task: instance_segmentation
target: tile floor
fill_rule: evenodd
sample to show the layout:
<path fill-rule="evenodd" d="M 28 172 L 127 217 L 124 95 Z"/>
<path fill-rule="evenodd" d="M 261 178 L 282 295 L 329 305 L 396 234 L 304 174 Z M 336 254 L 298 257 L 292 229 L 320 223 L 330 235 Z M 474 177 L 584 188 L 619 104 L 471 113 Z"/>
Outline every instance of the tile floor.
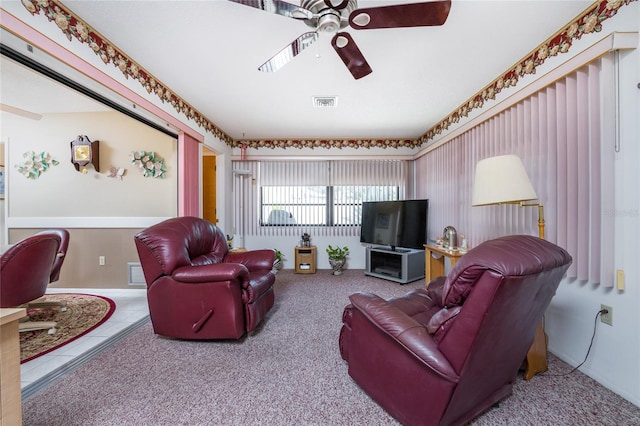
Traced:
<path fill-rule="evenodd" d="M 101 295 L 112 299 L 116 305 L 116 309 L 112 315 L 106 322 L 82 337 L 56 350 L 21 365 L 21 385 L 23 397 L 33 393 L 45 386 L 51 381 L 80 364 L 102 349 L 119 336 L 147 321 L 149 313 L 146 296 L 146 288 L 122 289 L 91 289 L 49 288 L 46 293 L 77 293 Z"/>

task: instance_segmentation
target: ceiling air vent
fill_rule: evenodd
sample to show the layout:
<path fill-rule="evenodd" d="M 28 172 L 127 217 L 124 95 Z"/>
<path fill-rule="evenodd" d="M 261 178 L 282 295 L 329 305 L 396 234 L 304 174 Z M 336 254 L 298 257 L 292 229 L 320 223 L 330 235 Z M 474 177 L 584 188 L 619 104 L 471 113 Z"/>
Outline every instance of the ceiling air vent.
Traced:
<path fill-rule="evenodd" d="M 333 108 L 337 107 L 338 100 L 336 96 L 325 96 L 321 97 L 313 97 L 313 106 L 317 108 Z"/>

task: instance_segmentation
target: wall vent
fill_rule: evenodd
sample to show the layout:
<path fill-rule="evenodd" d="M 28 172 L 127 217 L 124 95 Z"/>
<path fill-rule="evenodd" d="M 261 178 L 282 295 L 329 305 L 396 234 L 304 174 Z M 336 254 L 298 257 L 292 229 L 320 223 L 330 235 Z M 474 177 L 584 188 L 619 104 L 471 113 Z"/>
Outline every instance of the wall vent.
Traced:
<path fill-rule="evenodd" d="M 315 96 L 311 99 L 313 99 L 313 106 L 317 108 L 333 108 L 337 107 L 338 99 L 336 96 L 326 96 L 318 97 L 320 96 Z"/>
<path fill-rule="evenodd" d="M 128 264 L 128 286 L 145 286 L 146 284 L 142 268 L 140 263 L 130 262 Z"/>

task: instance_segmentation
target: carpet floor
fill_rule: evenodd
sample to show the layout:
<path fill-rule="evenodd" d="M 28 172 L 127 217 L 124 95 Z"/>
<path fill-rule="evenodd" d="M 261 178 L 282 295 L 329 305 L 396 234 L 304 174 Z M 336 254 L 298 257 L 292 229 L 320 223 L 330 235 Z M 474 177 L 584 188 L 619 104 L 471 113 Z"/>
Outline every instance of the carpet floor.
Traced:
<path fill-rule="evenodd" d="M 342 311 L 350 294 L 358 291 L 369 291 L 384 297 L 399 295 L 422 285 L 423 281 L 401 286 L 396 283 L 365 276 L 361 270 L 346 270 L 342 276 L 331 276 L 327 270 L 311 275 L 298 275 L 282 270 L 276 280 L 276 305 L 256 331 L 240 341 L 210 341 L 204 342 L 171 340 L 154 335 L 150 324 L 143 326 L 49 387 L 25 399 L 23 407 L 24 425 L 367 425 L 397 425 L 396 421 L 367 396 L 348 376 L 346 363 L 339 357 L 338 342 Z M 570 371 L 571 367 L 551 355 L 549 374 L 536 376 L 529 382 L 518 379 L 512 396 L 474 421 L 473 425 L 640 425 L 640 409 L 579 372 L 563 377 L 550 376 Z"/>

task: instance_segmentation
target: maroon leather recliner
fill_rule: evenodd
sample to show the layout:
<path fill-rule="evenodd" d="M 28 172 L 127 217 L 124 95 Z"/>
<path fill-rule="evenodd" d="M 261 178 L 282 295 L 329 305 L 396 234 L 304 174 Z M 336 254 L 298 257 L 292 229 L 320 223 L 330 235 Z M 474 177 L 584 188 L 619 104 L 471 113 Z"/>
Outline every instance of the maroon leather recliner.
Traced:
<path fill-rule="evenodd" d="M 70 234 L 68 230 L 63 228 L 51 228 L 44 230 L 37 233 L 34 235 L 40 235 L 55 234 L 60 237 L 60 246 L 55 260 L 53 264 L 49 281 L 51 283 L 58 281 L 60 276 L 61 271 L 68 249 L 70 241 Z"/>
<path fill-rule="evenodd" d="M 43 235 L 54 234 L 59 236 L 60 240 L 60 246 L 57 254 L 52 266 L 49 281 L 51 283 L 58 281 L 60 276 L 61 270 L 63 265 L 69 248 L 70 238 L 70 234 L 68 230 L 63 228 L 50 228 L 36 233 L 35 235 Z M 59 307 L 62 312 L 66 311 L 68 307 L 64 301 L 52 301 L 45 296 L 33 301 L 28 304 L 28 307 L 34 309 L 54 306 Z"/>
<path fill-rule="evenodd" d="M 155 333 L 164 336 L 183 339 L 236 339 L 253 330 L 261 322 L 273 305 L 275 299 L 273 287 L 275 276 L 271 271 L 275 255 L 274 251 L 269 249 L 229 253 L 226 237 L 220 229 L 208 221 L 194 217 L 179 217 L 166 220 L 142 231 L 135 236 L 135 242 L 147 285 L 147 293 L 150 315 Z"/>
<path fill-rule="evenodd" d="M 350 296 L 351 303 L 345 308 L 339 342 L 341 355 L 348 363 L 348 373 L 360 387 L 397 420 L 406 425 L 456 425 L 465 424 L 510 394 L 519 369 L 533 340 L 536 329 L 572 259 L 564 249 L 536 237 L 519 235 L 500 238 L 482 243 L 459 260 L 447 277 L 440 277 L 431 281 L 426 289 L 418 289 L 403 296 L 386 300 L 369 293 L 358 293 Z"/>
<path fill-rule="evenodd" d="M 44 232 L 25 238 L 8 248 L 0 257 L 0 308 L 13 308 L 27 305 L 34 300 L 41 298 L 47 290 L 53 265 L 61 243 L 61 239 L 58 233 Z M 31 321 L 19 323 L 19 331 L 27 331 L 47 329 L 49 334 L 55 333 L 57 323 L 47 321 L 43 322 Z"/>

